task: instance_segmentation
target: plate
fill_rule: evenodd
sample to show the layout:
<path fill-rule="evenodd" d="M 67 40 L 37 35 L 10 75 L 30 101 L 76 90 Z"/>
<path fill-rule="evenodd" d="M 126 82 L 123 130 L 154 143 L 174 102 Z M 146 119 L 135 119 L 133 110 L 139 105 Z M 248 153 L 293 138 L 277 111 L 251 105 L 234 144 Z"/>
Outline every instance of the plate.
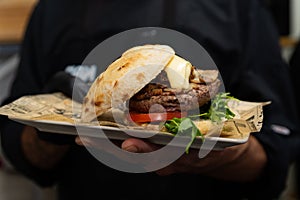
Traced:
<path fill-rule="evenodd" d="M 106 139 L 123 140 L 133 136 L 139 137 L 140 136 L 144 139 L 156 144 L 165 145 L 169 144 L 172 141 L 171 145 L 181 147 L 185 147 L 190 138 L 189 137 L 179 136 L 174 143 L 173 138 L 174 140 L 174 135 L 168 133 L 146 130 L 142 130 L 130 129 L 106 126 L 76 125 L 67 122 L 63 122 L 44 120 L 32 120 L 9 117 L 13 120 L 17 122 L 37 128 L 39 131 L 48 132 L 55 134 L 79 135 L 80 130 L 80 136 L 85 136 Z M 213 137 L 205 137 L 204 142 L 201 137 L 196 137 L 192 144 L 190 148 L 200 149 L 200 148 L 204 149 L 207 148 L 217 150 L 221 150 L 227 147 L 242 144 L 248 141 L 249 133 L 242 138 L 235 138 Z"/>

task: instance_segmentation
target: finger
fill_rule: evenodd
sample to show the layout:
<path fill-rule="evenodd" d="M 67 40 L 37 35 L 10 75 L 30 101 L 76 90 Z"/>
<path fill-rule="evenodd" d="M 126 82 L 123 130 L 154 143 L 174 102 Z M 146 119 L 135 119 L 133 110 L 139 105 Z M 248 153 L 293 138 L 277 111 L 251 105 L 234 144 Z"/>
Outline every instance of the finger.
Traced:
<path fill-rule="evenodd" d="M 84 146 L 83 142 L 82 141 L 78 135 L 75 139 L 75 142 L 77 145 Z"/>
<path fill-rule="evenodd" d="M 122 143 L 121 148 L 124 150 L 135 153 L 142 153 L 151 152 L 157 150 L 159 148 L 158 146 L 144 141 L 140 139 L 132 138 L 128 138 L 130 139 L 127 139 Z"/>
<path fill-rule="evenodd" d="M 92 147 L 93 146 L 97 146 L 97 141 L 94 141 L 96 140 L 88 137 L 81 137 L 77 136 L 75 139 L 75 143 L 81 146 L 88 146 Z"/>

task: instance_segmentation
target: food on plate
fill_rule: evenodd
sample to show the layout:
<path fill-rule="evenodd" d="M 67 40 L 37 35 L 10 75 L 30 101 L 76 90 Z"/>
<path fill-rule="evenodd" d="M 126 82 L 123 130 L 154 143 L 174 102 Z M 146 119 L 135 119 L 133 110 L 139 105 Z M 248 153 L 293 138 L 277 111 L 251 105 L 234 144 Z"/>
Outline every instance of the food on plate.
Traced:
<path fill-rule="evenodd" d="M 220 127 L 220 123 L 228 119 L 232 119 L 235 115 L 227 106 L 228 99 L 235 99 L 227 93 L 220 93 L 219 90 L 221 82 L 217 70 L 204 70 L 198 69 L 185 59 L 175 54 L 174 49 L 167 45 L 157 45 L 144 45 L 131 48 L 124 52 L 120 57 L 107 67 L 107 69 L 96 78 L 83 101 L 81 120 L 84 122 L 90 122 L 96 120 L 102 121 L 111 118 L 120 124 L 150 129 L 154 124 L 155 130 L 188 136 L 190 141 L 186 148 L 187 152 L 196 137 L 204 138 L 204 135 L 210 131 Z M 116 120 L 114 113 L 115 111 L 121 120 Z"/>
<path fill-rule="evenodd" d="M 237 115 L 229 108 L 228 103 L 231 100 L 237 101 L 239 100 L 229 95 L 229 93 L 218 93 L 211 101 L 211 102 L 207 108 L 199 114 L 181 118 L 174 118 L 163 123 L 160 130 L 168 132 L 173 134 L 177 134 L 183 136 L 189 136 L 190 140 L 186 147 L 185 151 L 188 153 L 189 149 L 196 137 L 201 137 L 203 141 L 205 135 L 211 132 L 218 135 L 222 134 L 223 130 L 223 122 L 230 119 L 232 119 Z"/>
<path fill-rule="evenodd" d="M 155 45 L 144 45 L 131 48 L 124 52 L 120 57 L 107 67 L 105 71 L 99 75 L 90 88 L 85 98 L 83 103 L 81 120 L 84 122 L 91 122 L 112 109 L 117 108 L 129 113 L 127 119 L 139 123 L 146 123 L 156 121 L 164 121 L 176 118 L 186 117 L 189 112 L 207 104 L 218 92 L 220 86 L 220 82 L 217 70 L 201 70 L 197 69 L 188 61 L 175 54 L 174 49 L 167 45 L 153 44 Z"/>

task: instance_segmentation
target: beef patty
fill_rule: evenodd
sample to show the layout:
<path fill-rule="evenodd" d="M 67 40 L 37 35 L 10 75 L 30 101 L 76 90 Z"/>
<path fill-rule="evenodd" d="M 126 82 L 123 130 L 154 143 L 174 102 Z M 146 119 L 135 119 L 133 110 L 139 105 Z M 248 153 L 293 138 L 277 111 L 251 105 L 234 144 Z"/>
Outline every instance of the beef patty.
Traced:
<path fill-rule="evenodd" d="M 220 85 L 220 80 L 216 79 L 215 81 L 208 83 L 190 83 L 191 87 L 190 89 L 177 89 L 169 88 L 167 84 L 155 83 L 150 83 L 147 85 L 129 100 L 129 110 L 134 111 L 139 113 L 160 112 L 189 111 L 200 107 L 211 100 L 217 93 L 219 89 Z M 162 106 L 152 106 L 157 104 Z"/>

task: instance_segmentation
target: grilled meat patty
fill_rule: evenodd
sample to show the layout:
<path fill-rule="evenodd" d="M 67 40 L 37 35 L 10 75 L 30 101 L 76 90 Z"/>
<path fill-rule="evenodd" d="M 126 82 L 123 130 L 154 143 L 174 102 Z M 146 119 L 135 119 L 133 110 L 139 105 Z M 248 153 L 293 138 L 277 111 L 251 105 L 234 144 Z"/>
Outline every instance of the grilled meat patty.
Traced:
<path fill-rule="evenodd" d="M 187 111 L 195 109 L 200 107 L 211 100 L 217 93 L 220 85 L 220 80 L 216 79 L 215 81 L 206 84 L 204 83 L 190 83 L 192 89 L 187 89 L 181 90 L 169 88 L 167 84 L 151 83 L 147 85 L 129 100 L 129 110 L 141 113 L 158 112 L 162 112 Z M 162 106 L 152 106 L 158 104 Z"/>

